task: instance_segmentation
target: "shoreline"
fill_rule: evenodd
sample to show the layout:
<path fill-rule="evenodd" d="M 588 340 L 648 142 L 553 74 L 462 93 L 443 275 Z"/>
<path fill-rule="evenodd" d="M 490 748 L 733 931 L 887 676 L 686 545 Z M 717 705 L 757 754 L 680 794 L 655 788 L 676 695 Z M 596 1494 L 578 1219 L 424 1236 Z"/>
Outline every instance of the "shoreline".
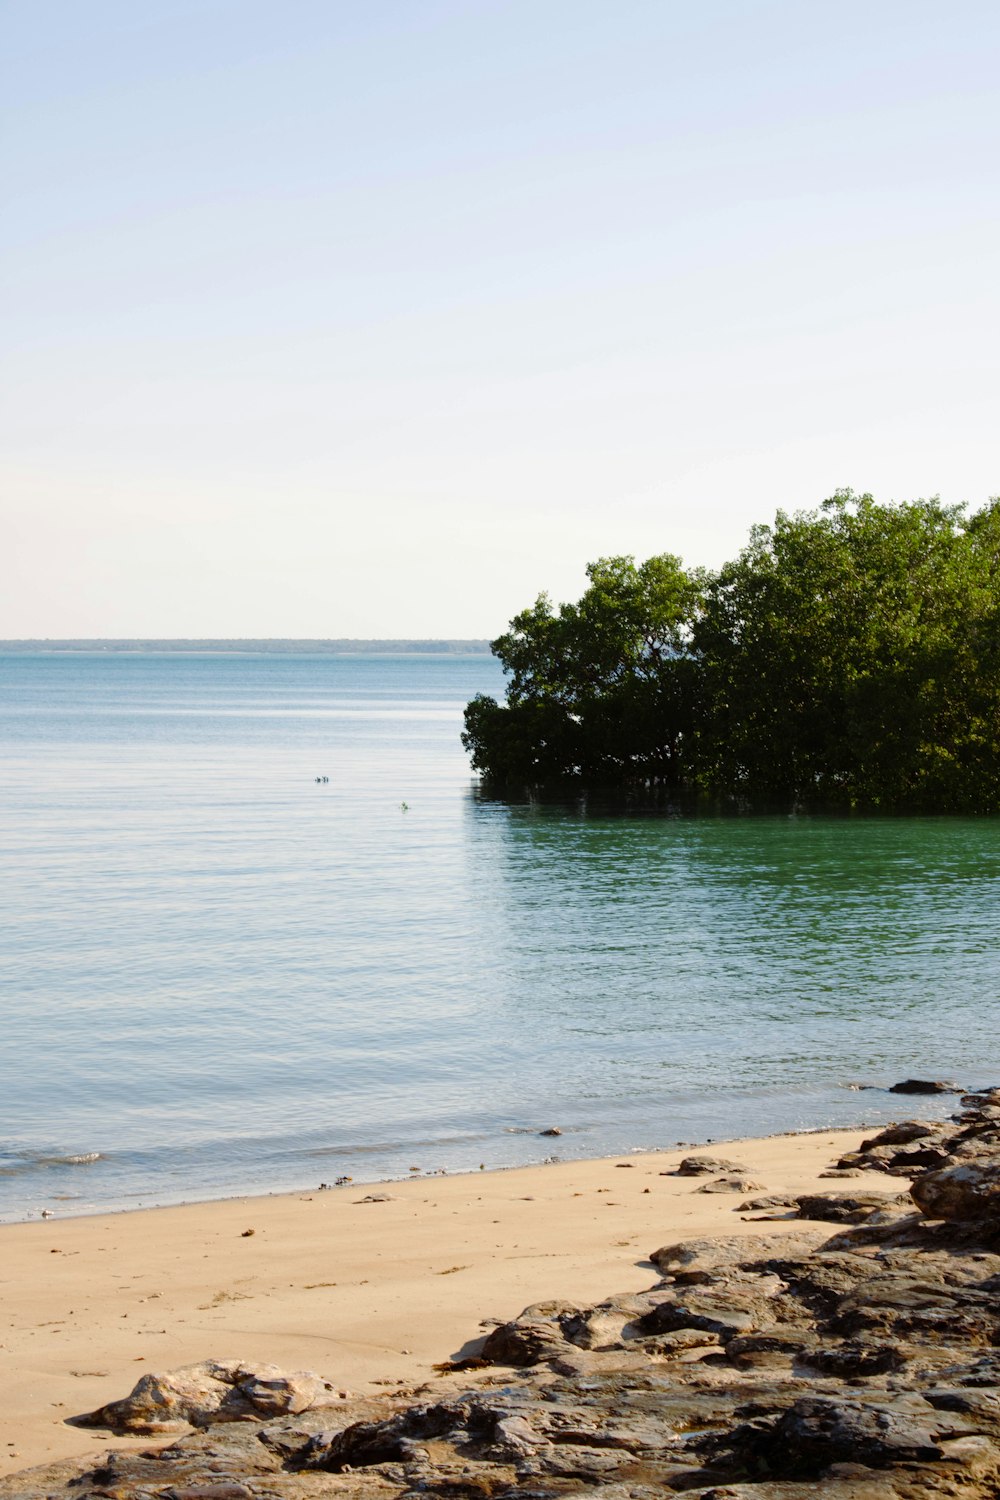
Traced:
<path fill-rule="evenodd" d="M 689 1238 L 801 1231 L 801 1222 L 746 1218 L 739 1206 L 755 1194 L 830 1189 L 820 1176 L 871 1127 L 815 1129 L 614 1156 L 349 1184 L 331 1191 L 315 1189 L 7 1223 L 0 1227 L 7 1315 L 0 1339 L 0 1476 L 59 1459 L 91 1456 L 114 1447 L 148 1447 L 158 1439 L 126 1439 L 65 1425 L 64 1420 L 126 1395 L 140 1375 L 215 1358 L 237 1358 L 314 1371 L 341 1387 L 371 1395 L 441 1379 L 432 1366 L 460 1355 L 483 1333 L 483 1320 L 513 1318 L 526 1304 L 549 1297 L 596 1299 L 614 1291 L 642 1290 L 658 1278 L 646 1256 L 661 1243 Z M 704 1179 L 667 1175 L 690 1152 L 736 1157 L 755 1187 L 739 1194 L 703 1192 Z M 850 1185 L 893 1195 L 902 1184 L 867 1171 Z"/>
<path fill-rule="evenodd" d="M 484 1177 L 500 1173 L 613 1159 L 607 1152 L 562 1157 L 558 1153 L 557 1141 L 571 1147 L 576 1128 L 570 1127 L 553 1138 L 553 1155 L 534 1160 L 492 1163 L 481 1167 L 461 1166 L 367 1176 L 344 1173 L 341 1181 L 284 1184 L 271 1188 L 207 1189 L 204 1197 L 196 1196 L 136 1201 L 111 1200 L 78 1208 L 55 1193 L 48 1200 L 39 1194 L 31 1207 L 0 1212 L 0 1231 L 18 1225 L 49 1221 L 63 1222 L 187 1207 L 203 1207 L 236 1201 L 249 1202 L 323 1191 L 337 1193 L 363 1187 L 374 1188 L 414 1181 Z M 854 1119 L 732 1137 L 707 1136 L 700 1140 L 680 1140 L 662 1145 L 629 1145 L 616 1154 L 646 1157 L 680 1151 L 697 1151 L 742 1140 L 762 1141 L 793 1136 L 880 1129 L 898 1115 L 909 1097 L 927 1118 L 946 1118 L 959 1091 L 915 1096 L 893 1096 L 887 1086 L 865 1085 L 858 1091 L 887 1095 L 891 1103 L 881 1101 L 873 1118 Z M 546 1131 L 527 1127 L 510 1132 L 519 1137 L 544 1138 Z M 112 1153 L 98 1153 L 94 1156 L 99 1160 Z"/>

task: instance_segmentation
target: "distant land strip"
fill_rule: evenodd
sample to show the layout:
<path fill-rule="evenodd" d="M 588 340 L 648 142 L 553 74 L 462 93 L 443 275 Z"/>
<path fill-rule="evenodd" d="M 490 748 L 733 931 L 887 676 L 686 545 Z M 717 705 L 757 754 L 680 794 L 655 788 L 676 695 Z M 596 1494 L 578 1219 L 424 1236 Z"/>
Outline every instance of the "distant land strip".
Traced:
<path fill-rule="evenodd" d="M 484 639 L 292 639 L 288 638 L 154 639 L 43 639 L 0 640 L 0 653 L 82 652 L 135 653 L 240 653 L 357 655 L 402 654 L 448 655 L 489 654 L 490 642 Z"/>

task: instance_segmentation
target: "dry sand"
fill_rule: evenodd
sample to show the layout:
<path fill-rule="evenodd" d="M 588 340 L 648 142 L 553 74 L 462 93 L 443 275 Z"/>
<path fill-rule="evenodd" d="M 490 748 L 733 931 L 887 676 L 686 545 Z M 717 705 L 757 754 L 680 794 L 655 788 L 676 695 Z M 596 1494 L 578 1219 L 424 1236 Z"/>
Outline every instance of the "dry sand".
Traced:
<path fill-rule="evenodd" d="M 314 1371 L 356 1393 L 435 1378 L 432 1364 L 456 1356 L 482 1333 L 481 1319 L 507 1320 L 533 1301 L 553 1297 L 584 1301 L 652 1285 L 657 1275 L 645 1257 L 660 1244 L 704 1235 L 772 1233 L 802 1225 L 744 1221 L 738 1196 L 700 1194 L 704 1179 L 664 1175 L 689 1151 L 676 1151 L 274 1196 L 0 1227 L 3 1308 L 0 1331 L 0 1475 L 58 1458 L 106 1451 L 109 1445 L 150 1447 L 150 1438 L 124 1440 L 65 1425 L 65 1419 L 126 1395 L 141 1374 L 213 1358 L 235 1357 Z M 864 1132 L 855 1130 L 770 1138 L 698 1148 L 739 1161 L 768 1192 L 869 1187 L 896 1193 L 904 1184 L 873 1173 L 842 1184 L 818 1179 L 837 1155 L 858 1145 Z"/>

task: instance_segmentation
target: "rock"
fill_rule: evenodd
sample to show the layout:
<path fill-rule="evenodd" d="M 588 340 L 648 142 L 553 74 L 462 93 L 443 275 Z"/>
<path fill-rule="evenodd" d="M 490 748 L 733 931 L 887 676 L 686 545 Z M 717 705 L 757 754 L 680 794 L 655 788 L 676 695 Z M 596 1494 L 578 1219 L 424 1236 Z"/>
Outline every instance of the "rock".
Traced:
<path fill-rule="evenodd" d="M 795 1209 L 797 1208 L 797 1199 L 788 1195 L 773 1194 L 759 1197 L 746 1201 L 738 1206 L 741 1212 Z"/>
<path fill-rule="evenodd" d="M 1000 1106 L 1000 1087 L 993 1087 L 969 1093 L 962 1096 L 959 1102 L 965 1107 L 988 1106 Z"/>
<path fill-rule="evenodd" d="M 872 1263 L 868 1257 L 847 1253 L 829 1253 L 827 1240 L 819 1252 L 799 1257 L 774 1255 L 762 1263 L 762 1268 L 779 1277 L 786 1287 L 781 1310 L 787 1321 L 799 1321 L 803 1316 L 824 1319 L 835 1313 L 843 1300 L 851 1297 L 872 1277 Z M 800 1306 L 797 1314 L 794 1308 L 796 1302 Z"/>
<path fill-rule="evenodd" d="M 942 1127 L 923 1121 L 905 1121 L 891 1124 L 869 1139 L 863 1140 L 860 1147 L 860 1153 L 866 1153 L 880 1146 L 900 1146 L 909 1144 L 915 1140 L 941 1133 Z"/>
<path fill-rule="evenodd" d="M 334 1432 L 322 1431 L 314 1435 L 295 1457 L 295 1468 L 340 1473 L 346 1469 L 365 1468 L 380 1464 L 411 1460 L 415 1455 L 414 1442 L 419 1438 L 439 1437 L 460 1423 L 460 1409 L 437 1407 L 415 1407 L 383 1421 L 360 1421 Z"/>
<path fill-rule="evenodd" d="M 860 1256 L 873 1257 L 882 1246 L 899 1242 L 908 1236 L 913 1239 L 915 1232 L 923 1229 L 923 1221 L 917 1212 L 908 1215 L 895 1211 L 875 1212 L 860 1224 L 845 1226 L 829 1238 L 824 1247 L 824 1251 L 833 1253 L 846 1252 Z"/>
<path fill-rule="evenodd" d="M 552 1127 L 538 1131 L 541 1137 L 558 1137 L 563 1134 L 562 1129 L 558 1127 Z"/>
<path fill-rule="evenodd" d="M 888 1144 L 872 1146 L 866 1150 L 846 1153 L 839 1158 L 836 1164 L 836 1169 L 844 1171 L 854 1170 L 887 1172 L 894 1157 L 898 1155 L 899 1148 Z"/>
<path fill-rule="evenodd" d="M 74 1419 L 74 1425 L 108 1428 L 115 1431 L 151 1434 L 181 1431 L 188 1425 L 201 1428 L 216 1424 L 305 1411 L 321 1402 L 329 1404 L 336 1394 L 336 1387 L 311 1372 L 285 1372 L 272 1365 L 255 1365 L 240 1361 L 209 1361 L 165 1373 L 148 1373 L 138 1381 L 129 1396 Z"/>
<path fill-rule="evenodd" d="M 707 1156 L 693 1156 L 682 1159 L 673 1175 L 684 1176 L 692 1176 L 726 1174 L 744 1175 L 748 1169 L 740 1164 L 724 1159 Z"/>
<path fill-rule="evenodd" d="M 801 1228 L 792 1233 L 774 1233 L 753 1237 L 739 1235 L 697 1239 L 667 1244 L 650 1253 L 649 1258 L 664 1276 L 704 1279 L 717 1279 L 721 1272 L 736 1270 L 745 1265 L 759 1265 L 770 1255 L 806 1255 L 825 1239 L 827 1232 L 811 1228 Z"/>
<path fill-rule="evenodd" d="M 871 1217 L 875 1213 L 909 1201 L 903 1196 L 892 1196 L 876 1192 L 808 1194 L 799 1195 L 796 1200 L 801 1218 L 840 1223 L 858 1224 Z"/>
<path fill-rule="evenodd" d="M 539 1364 L 564 1351 L 567 1343 L 558 1322 L 546 1320 L 519 1319 L 496 1327 L 487 1337 L 481 1350 L 482 1358 L 491 1362 L 526 1367 Z"/>
<path fill-rule="evenodd" d="M 532 1304 L 522 1310 L 518 1316 L 518 1320 L 535 1321 L 558 1321 L 583 1311 L 577 1303 L 559 1299 L 550 1299 Z"/>
<path fill-rule="evenodd" d="M 949 1154 L 940 1147 L 929 1145 L 921 1147 L 909 1147 L 896 1152 L 887 1163 L 887 1169 L 890 1174 L 912 1176 L 919 1172 L 939 1168 L 949 1161 Z"/>
<path fill-rule="evenodd" d="M 986 1110 L 968 1111 L 951 1118 L 961 1127 L 954 1136 L 938 1143 L 953 1157 L 971 1154 L 994 1154 L 1000 1147 L 1000 1114 L 992 1109 Z"/>
<path fill-rule="evenodd" d="M 254 1492 L 241 1483 L 235 1482 L 223 1481 L 218 1483 L 200 1484 L 191 1486 L 173 1487 L 169 1493 L 169 1500 L 255 1500 Z"/>
<path fill-rule="evenodd" d="M 631 1332 L 634 1319 L 625 1311 L 597 1307 L 562 1321 L 560 1325 L 563 1336 L 578 1347 L 590 1350 L 608 1350 L 622 1346 L 627 1330 Z M 635 1335 L 640 1331 L 636 1328 Z"/>
<path fill-rule="evenodd" d="M 663 1355 L 667 1357 L 685 1353 L 696 1348 L 721 1347 L 720 1334 L 687 1327 L 645 1337 L 642 1346 L 648 1353 Z"/>
<path fill-rule="evenodd" d="M 957 1085 L 948 1082 L 913 1079 L 908 1079 L 892 1085 L 888 1092 L 907 1095 L 922 1094 L 961 1093 L 962 1091 Z"/>
<path fill-rule="evenodd" d="M 815 1335 L 806 1330 L 789 1329 L 736 1335 L 725 1342 L 725 1353 L 728 1360 L 740 1368 L 752 1368 L 789 1367 L 795 1358 L 804 1357 L 815 1341 Z"/>
<path fill-rule="evenodd" d="M 959 1124 L 983 1125 L 995 1127 L 1000 1124 L 1000 1103 L 984 1102 L 973 1108 L 967 1108 L 957 1115 L 951 1117 Z"/>
<path fill-rule="evenodd" d="M 937 1410 L 960 1412 L 981 1421 L 993 1424 L 1000 1422 L 1000 1394 L 995 1390 L 973 1390 L 958 1388 L 938 1387 L 923 1391 L 924 1399 Z"/>
<path fill-rule="evenodd" d="M 680 1289 L 665 1298 L 638 1321 L 642 1334 L 656 1334 L 683 1329 L 693 1329 L 717 1334 L 724 1338 L 733 1334 L 750 1332 L 764 1327 L 771 1320 L 769 1302 L 780 1288 L 780 1282 L 773 1275 L 750 1278 L 751 1285 L 713 1284 Z"/>
<path fill-rule="evenodd" d="M 915 1181 L 911 1189 L 912 1197 L 923 1214 L 932 1219 L 983 1221 L 1000 1225 L 1000 1156 L 982 1162 L 970 1161 L 928 1173 Z"/>
<path fill-rule="evenodd" d="M 630 1293 L 613 1295 L 594 1307 L 583 1309 L 576 1308 L 559 1315 L 558 1322 L 563 1337 L 581 1349 L 601 1351 L 624 1347 L 629 1340 L 640 1337 L 643 1332 L 638 1321 L 655 1307 L 663 1293 L 654 1290 L 648 1293 Z"/>
<path fill-rule="evenodd" d="M 837 1161 L 835 1170 L 846 1172 L 855 1172 L 884 1170 L 884 1165 L 892 1153 L 886 1147 L 881 1158 L 861 1152 L 854 1152 L 844 1153 Z"/>
<path fill-rule="evenodd" d="M 843 1298 L 823 1325 L 827 1331 L 849 1338 L 858 1337 L 918 1343 L 924 1352 L 956 1345 L 979 1347 L 991 1345 L 1000 1335 L 1000 1313 L 994 1296 L 981 1289 L 952 1287 L 932 1275 L 924 1276 L 918 1263 L 910 1270 L 880 1269 L 875 1265 L 872 1275 L 858 1286 L 855 1292 Z"/>
<path fill-rule="evenodd" d="M 849 1462 L 880 1470 L 897 1464 L 934 1462 L 942 1459 L 945 1453 L 931 1435 L 932 1413 L 923 1418 L 909 1405 L 807 1397 L 796 1401 L 771 1427 L 759 1433 L 747 1435 L 746 1449 L 758 1462 L 763 1459 L 772 1473 L 795 1478 L 813 1478 L 823 1473 L 832 1463 Z"/>
<path fill-rule="evenodd" d="M 701 1186 L 696 1191 L 703 1194 L 728 1193 L 738 1193 L 742 1194 L 761 1190 L 764 1185 L 747 1178 L 726 1176 L 718 1178 Z"/>
<path fill-rule="evenodd" d="M 896 1345 L 853 1341 L 832 1345 L 824 1345 L 804 1352 L 802 1356 L 804 1363 L 825 1374 L 848 1380 L 871 1377 L 900 1370 L 906 1362 Z"/>

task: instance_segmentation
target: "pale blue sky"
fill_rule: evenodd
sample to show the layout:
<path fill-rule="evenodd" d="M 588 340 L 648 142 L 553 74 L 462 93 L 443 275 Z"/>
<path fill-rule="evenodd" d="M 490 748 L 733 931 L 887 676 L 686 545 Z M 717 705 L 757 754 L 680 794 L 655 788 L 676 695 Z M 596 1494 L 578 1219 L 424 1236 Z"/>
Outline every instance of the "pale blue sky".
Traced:
<path fill-rule="evenodd" d="M 0 6 L 3 36 L 3 442 L 0 635 L 492 635 L 540 590 L 575 597 L 588 559 L 610 552 L 674 552 L 713 565 L 740 548 L 750 525 L 849 485 L 895 500 L 933 493 L 978 504 L 998 490 L 1000 8 L 994 3 L 604 0 L 9 0 Z"/>

